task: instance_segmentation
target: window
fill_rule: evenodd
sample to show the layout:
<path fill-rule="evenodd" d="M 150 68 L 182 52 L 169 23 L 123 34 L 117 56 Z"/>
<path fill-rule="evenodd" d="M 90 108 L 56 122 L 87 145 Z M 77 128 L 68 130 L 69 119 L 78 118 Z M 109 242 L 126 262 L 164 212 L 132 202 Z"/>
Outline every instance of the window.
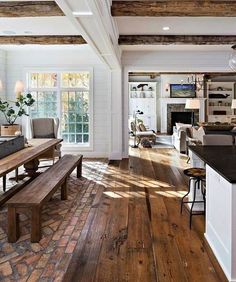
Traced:
<path fill-rule="evenodd" d="M 65 143 L 86 145 L 90 145 L 91 141 L 91 109 L 90 105 L 91 101 L 91 90 L 90 88 L 91 72 L 87 71 L 83 71 L 79 72 L 31 72 L 27 74 L 28 86 L 28 90 L 33 96 L 36 102 L 30 109 L 30 115 L 32 118 L 41 117 L 60 117 L 60 134 Z"/>

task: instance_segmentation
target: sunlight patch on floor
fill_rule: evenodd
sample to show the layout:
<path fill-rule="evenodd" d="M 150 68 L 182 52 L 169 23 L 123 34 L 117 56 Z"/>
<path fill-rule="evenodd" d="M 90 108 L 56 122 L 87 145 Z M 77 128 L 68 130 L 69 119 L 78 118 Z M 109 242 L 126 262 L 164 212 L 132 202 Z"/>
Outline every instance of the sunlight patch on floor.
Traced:
<path fill-rule="evenodd" d="M 176 198 L 182 198 L 186 193 L 186 191 L 155 191 L 156 194 L 166 197 L 174 198 L 178 197 Z"/>
<path fill-rule="evenodd" d="M 120 191 L 106 191 L 102 193 L 109 197 L 114 198 L 144 198 L 146 197 L 146 193 L 142 191 L 126 191 L 128 192 Z M 154 195 L 150 195 L 149 193 L 149 198 L 153 198 L 157 197 Z"/>

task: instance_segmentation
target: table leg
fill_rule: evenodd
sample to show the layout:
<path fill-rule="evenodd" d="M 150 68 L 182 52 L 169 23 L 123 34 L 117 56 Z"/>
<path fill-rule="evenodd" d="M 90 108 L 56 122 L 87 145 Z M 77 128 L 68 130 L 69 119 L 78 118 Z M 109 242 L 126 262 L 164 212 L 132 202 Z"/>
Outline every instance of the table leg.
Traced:
<path fill-rule="evenodd" d="M 37 176 L 38 175 L 37 172 L 39 165 L 39 160 L 37 159 L 33 159 L 33 160 L 25 164 L 24 165 L 25 170 L 28 175 L 28 176 L 33 177 Z"/>

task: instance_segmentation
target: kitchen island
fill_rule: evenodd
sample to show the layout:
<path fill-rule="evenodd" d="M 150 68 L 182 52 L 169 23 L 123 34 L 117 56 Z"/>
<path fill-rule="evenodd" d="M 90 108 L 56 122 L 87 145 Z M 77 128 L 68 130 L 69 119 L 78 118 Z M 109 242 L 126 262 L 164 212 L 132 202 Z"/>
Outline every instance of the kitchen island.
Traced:
<path fill-rule="evenodd" d="M 191 162 L 191 165 L 195 167 L 206 167 L 206 223 L 205 236 L 225 274 L 229 281 L 236 281 L 236 146 L 189 146 Z"/>

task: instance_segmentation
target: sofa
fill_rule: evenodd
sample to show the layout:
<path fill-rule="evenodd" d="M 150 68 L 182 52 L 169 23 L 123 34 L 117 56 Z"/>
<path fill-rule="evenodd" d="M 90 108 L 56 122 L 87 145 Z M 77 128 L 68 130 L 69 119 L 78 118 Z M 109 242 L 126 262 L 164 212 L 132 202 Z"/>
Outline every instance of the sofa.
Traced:
<path fill-rule="evenodd" d="M 176 149 L 177 150 L 182 153 L 185 153 L 187 149 L 187 143 L 186 145 L 187 136 L 189 135 L 189 131 L 191 131 L 192 126 L 193 125 L 189 124 L 176 123 L 176 126 L 173 127 L 172 143 L 173 145 Z"/>
<path fill-rule="evenodd" d="M 236 128 L 234 124 L 222 123 L 217 123 L 199 123 L 199 127 L 193 127 L 189 124 L 186 124 L 176 123 L 176 125 L 173 129 L 172 141 L 174 146 L 179 152 L 183 153 L 187 153 L 187 146 L 190 145 L 200 145 L 204 144 L 204 136 L 207 135 L 211 136 L 214 135 L 213 140 L 218 135 L 234 135 L 233 132 L 235 133 L 236 132 Z"/>
<path fill-rule="evenodd" d="M 190 124 L 175 123 L 177 124 L 173 128 L 172 143 L 175 148 L 180 152 L 183 153 L 187 153 L 187 146 L 190 145 L 198 145 L 203 143 L 203 137 L 205 134 L 203 127 L 194 127 Z"/>

